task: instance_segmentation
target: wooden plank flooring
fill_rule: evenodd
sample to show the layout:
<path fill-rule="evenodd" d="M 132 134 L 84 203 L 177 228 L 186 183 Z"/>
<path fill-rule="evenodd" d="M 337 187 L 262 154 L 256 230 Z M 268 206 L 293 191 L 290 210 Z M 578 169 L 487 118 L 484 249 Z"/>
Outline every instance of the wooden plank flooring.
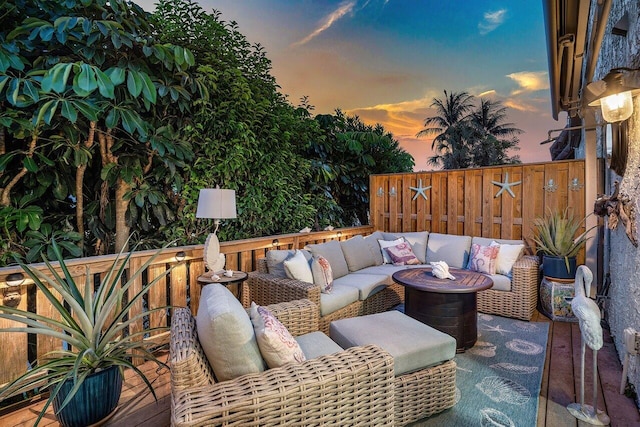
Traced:
<path fill-rule="evenodd" d="M 566 406 L 579 398 L 580 332 L 576 323 L 552 322 L 542 314 L 536 313 L 532 321 L 550 323 L 549 340 L 540 396 L 537 427 L 588 427 L 589 423 L 579 422 L 568 413 Z M 131 373 L 127 373 L 119 408 L 105 426 L 146 426 L 161 427 L 170 425 L 170 375 L 166 369 L 157 370 L 154 365 L 148 364 L 143 367 L 153 385 L 158 397 L 158 402 L 154 401 L 153 397 L 139 378 Z M 599 388 L 599 407 L 605 410 L 611 419 L 611 426 L 615 427 L 640 426 L 640 417 L 638 409 L 632 399 L 618 393 L 622 369 L 609 334 L 605 330 L 605 344 L 598 354 Z M 6 411 L 0 412 L 0 426 L 32 426 L 43 404 L 42 400 L 21 408 L 16 408 L 11 412 Z M 585 381 L 585 398 L 588 404 L 591 398 L 591 351 L 587 350 Z M 50 411 L 40 425 L 54 427 L 58 425 Z"/>

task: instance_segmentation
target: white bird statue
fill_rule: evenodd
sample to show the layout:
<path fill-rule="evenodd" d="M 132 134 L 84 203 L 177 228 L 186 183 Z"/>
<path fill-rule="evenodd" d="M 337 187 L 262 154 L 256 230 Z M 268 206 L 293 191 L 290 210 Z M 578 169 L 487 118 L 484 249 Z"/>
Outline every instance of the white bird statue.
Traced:
<path fill-rule="evenodd" d="M 589 297 L 593 275 L 588 267 L 581 265 L 577 270 L 574 283 L 575 295 L 571 303 L 571 307 L 574 314 L 578 319 L 581 332 L 581 348 L 580 403 L 573 403 L 567 406 L 569 412 L 578 419 L 594 425 L 608 425 L 610 421 L 609 417 L 602 411 L 597 411 L 597 354 L 603 343 L 603 333 L 601 325 L 601 315 L 597 304 Z M 584 404 L 584 378 L 586 345 L 593 351 L 593 406 Z"/>

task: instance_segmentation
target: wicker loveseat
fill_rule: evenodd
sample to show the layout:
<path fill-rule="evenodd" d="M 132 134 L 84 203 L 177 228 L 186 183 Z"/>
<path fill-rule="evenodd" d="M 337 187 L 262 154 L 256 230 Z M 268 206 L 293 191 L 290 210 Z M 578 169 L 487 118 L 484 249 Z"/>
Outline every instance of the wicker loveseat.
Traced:
<path fill-rule="evenodd" d="M 213 371 L 199 342 L 194 318 L 188 308 L 175 308 L 172 318 L 169 365 L 171 370 L 171 409 L 173 426 L 209 426 L 213 425 L 236 426 L 297 425 L 356 425 L 369 426 L 394 425 L 394 367 L 392 357 L 385 351 L 374 345 L 351 348 L 337 353 L 308 360 L 300 364 L 289 364 L 257 374 L 247 374 L 232 380 L 215 382 Z M 317 331 L 318 323 L 317 307 L 307 300 L 273 305 L 268 307 L 294 336 Z"/>
<path fill-rule="evenodd" d="M 346 318 L 383 312 L 404 301 L 404 288 L 394 282 L 391 277 L 394 272 L 406 268 L 424 267 L 424 265 L 397 266 L 392 264 L 383 264 L 372 259 L 369 265 L 361 269 L 351 268 L 358 262 L 349 262 L 348 245 L 351 240 L 341 242 L 349 268 L 348 273 L 335 281 L 334 289 L 361 282 L 367 274 L 372 279 L 370 283 L 374 285 L 364 297 L 362 290 L 359 297 L 336 310 L 323 310 L 323 299 L 328 295 L 322 294 L 319 285 L 286 277 L 282 274 L 275 273 L 269 269 L 267 259 L 258 259 L 256 271 L 250 273 L 245 291 L 249 293 L 251 299 L 263 305 L 300 299 L 309 299 L 320 307 L 320 330 L 327 333 L 331 321 Z M 525 320 L 530 320 L 536 307 L 538 283 L 538 259 L 534 256 L 526 255 L 526 249 L 512 267 L 510 277 L 497 274 L 492 276 L 495 288 L 478 293 L 478 311 Z M 515 244 L 522 241 L 494 239 L 423 232 L 417 233 L 383 233 L 379 231 L 363 239 L 377 244 L 377 238 L 389 240 L 402 236 L 412 244 L 414 252 L 424 262 L 444 260 L 452 267 L 462 268 L 466 267 L 472 243 L 488 245 L 494 240 L 503 244 Z M 366 249 L 361 249 L 358 254 L 364 253 Z"/>

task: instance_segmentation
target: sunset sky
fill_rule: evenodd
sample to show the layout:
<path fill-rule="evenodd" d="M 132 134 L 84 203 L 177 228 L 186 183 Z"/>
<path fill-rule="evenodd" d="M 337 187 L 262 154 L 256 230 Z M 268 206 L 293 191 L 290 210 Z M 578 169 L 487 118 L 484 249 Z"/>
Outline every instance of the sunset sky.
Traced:
<path fill-rule="evenodd" d="M 314 114 L 333 113 L 336 108 L 359 116 L 366 123 L 382 123 L 415 158 L 416 170 L 430 169 L 425 162 L 431 152 L 430 139 L 414 137 L 423 128 L 424 119 L 434 114 L 429 107 L 434 97 L 443 97 L 443 91 L 466 91 L 473 95 L 501 100 L 509 109 L 509 121 L 522 130 L 519 155 L 524 163 L 550 160 L 548 145 L 540 146 L 539 142 L 547 138 L 547 130 L 564 127 L 566 120 L 563 115 L 557 123 L 551 117 L 543 14 L 541 1 L 413 0 L 198 0 L 206 11 L 219 10 L 224 21 L 237 21 L 241 33 L 251 42 L 263 44 L 273 67 L 273 73 L 282 91 L 295 106 L 305 94 L 315 107 Z M 138 1 L 147 11 L 152 9 L 153 0 Z"/>

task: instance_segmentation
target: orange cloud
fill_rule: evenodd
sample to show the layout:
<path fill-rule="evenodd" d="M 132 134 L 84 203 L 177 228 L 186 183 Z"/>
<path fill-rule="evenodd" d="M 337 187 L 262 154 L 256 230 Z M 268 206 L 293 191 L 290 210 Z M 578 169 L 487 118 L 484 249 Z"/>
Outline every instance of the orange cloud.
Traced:
<path fill-rule="evenodd" d="M 516 95 L 529 92 L 548 89 L 549 87 L 548 73 L 543 71 L 524 71 L 506 75 L 519 85 L 519 89 L 512 91 L 511 95 Z"/>

